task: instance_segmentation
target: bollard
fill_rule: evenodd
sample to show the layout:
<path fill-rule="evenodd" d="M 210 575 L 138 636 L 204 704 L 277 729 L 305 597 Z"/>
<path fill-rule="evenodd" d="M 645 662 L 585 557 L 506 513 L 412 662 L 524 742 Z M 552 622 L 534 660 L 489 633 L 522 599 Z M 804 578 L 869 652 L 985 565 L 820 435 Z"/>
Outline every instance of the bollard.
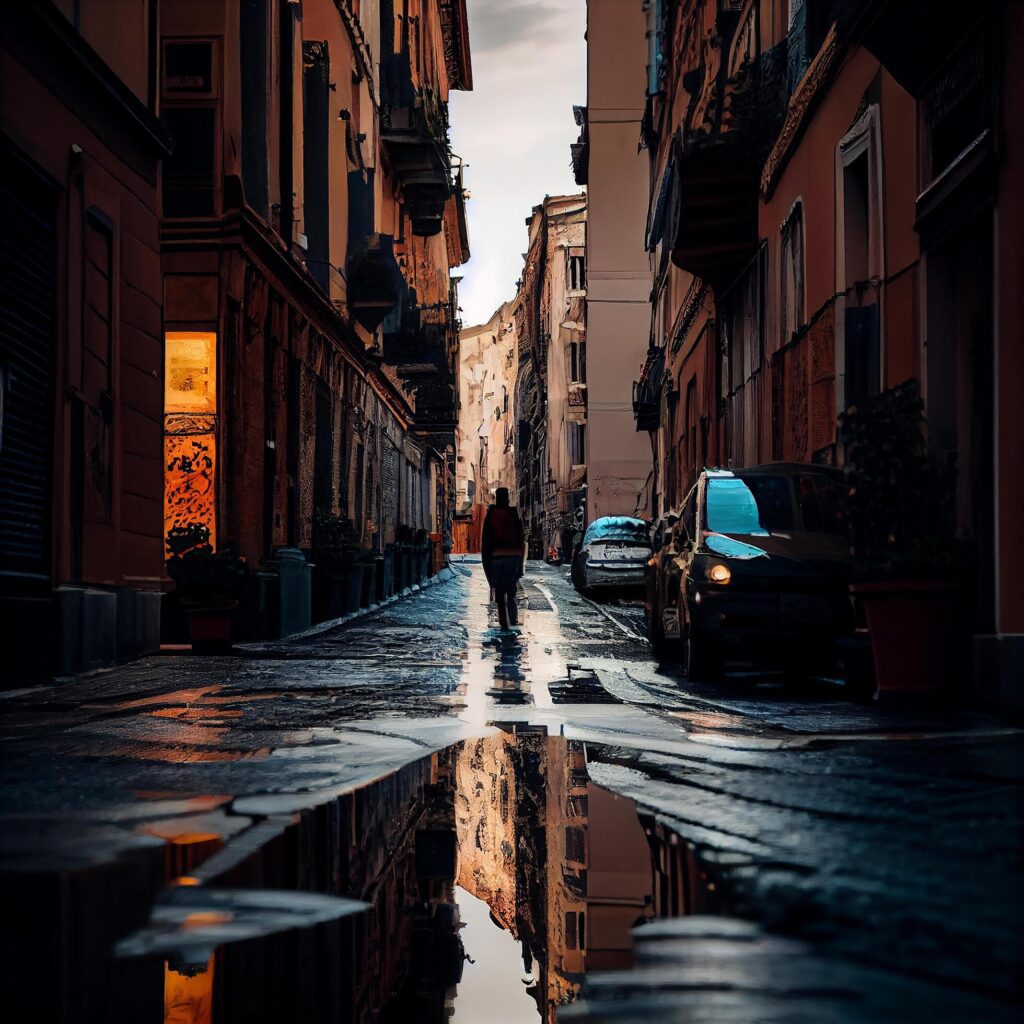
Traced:
<path fill-rule="evenodd" d="M 302 551 L 296 548 L 280 548 L 275 551 L 280 579 L 280 636 L 284 637 L 308 629 L 311 625 L 312 563 L 307 562 Z"/>

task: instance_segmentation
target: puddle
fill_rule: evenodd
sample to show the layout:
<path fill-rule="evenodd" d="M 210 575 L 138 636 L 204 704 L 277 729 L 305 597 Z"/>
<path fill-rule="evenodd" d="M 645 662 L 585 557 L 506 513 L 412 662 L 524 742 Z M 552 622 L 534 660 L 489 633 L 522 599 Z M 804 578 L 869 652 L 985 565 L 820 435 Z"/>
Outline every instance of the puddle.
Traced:
<path fill-rule="evenodd" d="M 120 956 L 162 958 L 166 1024 L 206 1024 L 247 1019 L 303 1018 L 296 1004 L 317 1006 L 317 1019 L 388 1024 L 453 1020 L 467 1024 L 554 1024 L 558 1007 L 574 1000 L 586 973 L 629 969 L 633 963 L 631 929 L 654 918 L 716 912 L 720 898 L 690 849 L 633 804 L 590 780 L 584 744 L 545 734 L 544 729 L 510 726 L 489 737 L 462 743 L 413 763 L 373 785 L 294 818 L 267 819 L 251 829 L 250 854 L 231 857 L 235 839 L 207 860 L 218 847 L 212 836 L 192 835 L 176 845 L 172 870 L 179 882 L 161 897 L 147 925 L 120 943 Z"/>

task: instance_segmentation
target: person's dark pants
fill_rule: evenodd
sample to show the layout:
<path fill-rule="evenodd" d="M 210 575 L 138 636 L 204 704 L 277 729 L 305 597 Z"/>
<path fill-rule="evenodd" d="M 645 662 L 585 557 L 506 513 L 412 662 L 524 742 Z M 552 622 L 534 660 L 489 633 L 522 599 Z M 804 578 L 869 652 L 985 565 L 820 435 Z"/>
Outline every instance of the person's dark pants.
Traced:
<path fill-rule="evenodd" d="M 521 571 L 522 562 L 519 557 L 500 556 L 491 559 L 488 575 L 489 581 L 494 588 L 500 625 L 503 630 L 510 625 L 517 625 L 518 611 L 515 598 L 517 584 Z"/>

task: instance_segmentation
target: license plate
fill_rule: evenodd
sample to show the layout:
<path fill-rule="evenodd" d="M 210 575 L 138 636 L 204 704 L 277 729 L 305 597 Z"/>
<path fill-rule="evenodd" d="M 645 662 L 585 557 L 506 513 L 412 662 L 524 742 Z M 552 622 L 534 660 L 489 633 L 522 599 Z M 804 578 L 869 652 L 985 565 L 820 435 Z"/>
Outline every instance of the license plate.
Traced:
<path fill-rule="evenodd" d="M 596 560 L 611 561 L 638 561 L 640 560 L 635 551 L 625 548 L 606 547 L 602 549 L 595 549 L 593 556 Z"/>

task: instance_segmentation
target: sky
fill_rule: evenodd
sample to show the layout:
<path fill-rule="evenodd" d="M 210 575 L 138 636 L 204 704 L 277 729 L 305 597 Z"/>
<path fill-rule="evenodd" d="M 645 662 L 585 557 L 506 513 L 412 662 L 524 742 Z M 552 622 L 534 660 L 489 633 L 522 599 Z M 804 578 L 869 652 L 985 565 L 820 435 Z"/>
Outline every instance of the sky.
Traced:
<path fill-rule="evenodd" d="M 456 887 L 456 899 L 464 928 L 461 935 L 466 952 L 473 960 L 464 964 L 462 978 L 457 986 L 452 1024 L 538 1024 L 541 1020 L 536 1002 L 525 989 L 536 981 L 532 976 L 524 977 L 523 948 L 513 936 L 493 921 L 489 905 L 461 887 Z"/>
<path fill-rule="evenodd" d="M 580 134 L 572 113 L 573 104 L 586 104 L 585 41 L 586 0 L 467 0 L 474 90 L 449 94 L 452 150 L 467 164 L 464 183 L 471 196 L 467 204 L 471 260 L 455 272 L 464 276 L 459 288 L 461 318 L 466 327 L 487 321 L 498 305 L 514 296 L 527 244 L 525 220 L 544 196 L 579 192 L 571 174 L 569 146 Z"/>

